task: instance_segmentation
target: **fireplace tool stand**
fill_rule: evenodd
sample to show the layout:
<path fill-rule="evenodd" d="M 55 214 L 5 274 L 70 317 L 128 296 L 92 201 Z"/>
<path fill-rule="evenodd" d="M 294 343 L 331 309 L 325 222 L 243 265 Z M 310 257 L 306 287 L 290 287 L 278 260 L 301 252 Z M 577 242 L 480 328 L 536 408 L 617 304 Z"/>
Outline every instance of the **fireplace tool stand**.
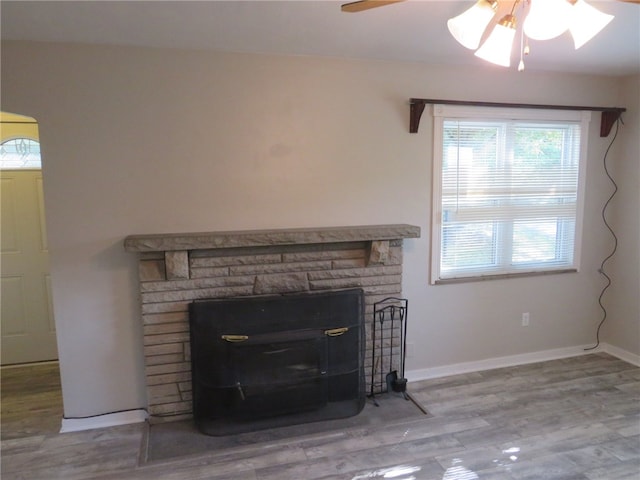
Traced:
<path fill-rule="evenodd" d="M 372 328 L 372 367 L 370 391 L 369 397 L 373 399 L 374 405 L 379 406 L 374 393 L 378 386 L 378 393 L 395 392 L 401 393 L 407 401 L 411 399 L 406 389 L 407 383 L 405 376 L 406 343 L 407 321 L 408 299 L 389 297 L 374 304 Z"/>

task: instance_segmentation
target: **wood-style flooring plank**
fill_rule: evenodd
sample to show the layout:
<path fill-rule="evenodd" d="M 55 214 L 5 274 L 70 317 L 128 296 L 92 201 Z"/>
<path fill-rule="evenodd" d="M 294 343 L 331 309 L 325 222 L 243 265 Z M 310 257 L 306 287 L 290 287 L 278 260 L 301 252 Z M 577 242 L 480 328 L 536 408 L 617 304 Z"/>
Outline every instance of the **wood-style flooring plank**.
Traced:
<path fill-rule="evenodd" d="M 145 461 L 145 440 L 149 425 L 139 424 L 63 434 L 45 430 L 40 432 L 27 422 L 39 417 L 41 425 L 60 421 L 61 411 L 34 408 L 52 399 L 45 373 L 25 370 L 22 380 L 18 370 L 3 378 L 3 401 L 9 399 L 6 419 L 4 404 L 2 420 L 2 479 L 137 480 L 290 480 L 359 480 L 383 478 L 433 480 L 453 479 L 526 480 L 530 479 L 619 480 L 640 478 L 640 368 L 603 353 L 594 353 L 583 356 L 409 383 L 411 394 L 429 410 L 430 415 L 394 421 L 392 416 L 379 424 L 355 427 L 270 441 L 267 434 L 261 442 L 249 445 L 236 444 L 216 451 L 198 451 L 170 458 Z M 40 375 L 41 385 L 31 389 L 28 379 Z"/>
<path fill-rule="evenodd" d="M 60 430 L 63 408 L 58 362 L 51 362 L 26 366 L 6 367 L 0 369 L 0 414 L 2 419 L 1 440 L 20 438 L 42 434 L 54 434 Z"/>

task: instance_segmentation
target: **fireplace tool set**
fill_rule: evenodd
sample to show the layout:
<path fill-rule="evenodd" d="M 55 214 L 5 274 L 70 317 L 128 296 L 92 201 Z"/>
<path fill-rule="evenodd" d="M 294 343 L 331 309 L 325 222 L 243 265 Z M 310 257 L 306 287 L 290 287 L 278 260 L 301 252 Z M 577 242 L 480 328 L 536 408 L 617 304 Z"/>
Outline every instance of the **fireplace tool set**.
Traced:
<path fill-rule="evenodd" d="M 411 399 L 406 390 L 407 382 L 405 375 L 406 343 L 408 299 L 389 297 L 374 304 L 372 328 L 372 367 L 370 391 L 369 397 L 373 399 L 374 405 L 379 406 L 374 392 L 378 386 L 378 393 L 383 393 L 391 391 L 401 393 L 407 401 Z"/>

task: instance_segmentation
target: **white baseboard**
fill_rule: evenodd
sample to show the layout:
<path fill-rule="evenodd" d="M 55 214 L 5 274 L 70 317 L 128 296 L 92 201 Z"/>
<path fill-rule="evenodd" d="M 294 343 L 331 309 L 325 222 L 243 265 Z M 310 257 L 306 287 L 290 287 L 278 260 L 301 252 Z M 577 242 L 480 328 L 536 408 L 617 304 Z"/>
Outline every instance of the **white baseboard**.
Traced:
<path fill-rule="evenodd" d="M 632 364 L 636 366 L 640 366 L 640 355 L 634 354 L 618 347 L 605 343 L 600 345 L 602 346 L 602 351 L 603 351 L 622 360 Z"/>
<path fill-rule="evenodd" d="M 448 365 L 424 369 L 410 370 L 406 372 L 407 380 L 412 381 L 425 380 L 447 376 L 526 364 L 571 357 L 600 352 L 604 352 L 640 367 L 640 356 L 614 346 L 602 342 L 598 348 L 591 350 L 584 350 L 592 345 L 569 347 L 487 359 Z M 60 433 L 79 431 L 142 422 L 146 421 L 148 414 L 145 409 L 138 409 L 86 418 L 63 418 Z"/>
<path fill-rule="evenodd" d="M 411 370 L 406 371 L 407 380 L 412 381 L 425 380 L 447 376 L 481 371 L 552 360 L 600 352 L 604 352 L 640 367 L 640 356 L 631 353 L 608 344 L 601 343 L 598 348 L 590 350 L 584 348 L 589 348 L 593 345 L 588 345 L 569 347 L 494 358 L 423 369 Z"/>
<path fill-rule="evenodd" d="M 64 433 L 101 428 L 143 422 L 147 419 L 148 415 L 145 409 L 132 410 L 83 418 L 63 418 L 60 433 Z"/>

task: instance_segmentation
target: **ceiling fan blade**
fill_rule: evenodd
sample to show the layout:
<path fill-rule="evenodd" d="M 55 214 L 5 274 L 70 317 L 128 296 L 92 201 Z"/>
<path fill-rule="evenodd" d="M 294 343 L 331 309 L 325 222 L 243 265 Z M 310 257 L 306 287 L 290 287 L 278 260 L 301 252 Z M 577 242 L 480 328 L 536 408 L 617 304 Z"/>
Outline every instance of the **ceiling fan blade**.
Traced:
<path fill-rule="evenodd" d="M 405 0 L 362 0 L 341 5 L 341 10 L 344 12 L 354 13 L 370 9 L 387 5 L 397 3 L 404 1 Z"/>
<path fill-rule="evenodd" d="M 340 9 L 344 12 L 355 13 L 371 9 L 405 1 L 406 0 L 361 0 L 343 4 Z M 640 4 L 640 0 L 617 0 L 620 1 L 630 3 Z"/>
<path fill-rule="evenodd" d="M 406 0 L 361 0 L 343 4 L 340 9 L 344 12 L 354 13 L 363 11 L 374 8 L 405 1 Z M 617 0 L 620 1 L 630 3 L 640 4 L 640 0 Z"/>

